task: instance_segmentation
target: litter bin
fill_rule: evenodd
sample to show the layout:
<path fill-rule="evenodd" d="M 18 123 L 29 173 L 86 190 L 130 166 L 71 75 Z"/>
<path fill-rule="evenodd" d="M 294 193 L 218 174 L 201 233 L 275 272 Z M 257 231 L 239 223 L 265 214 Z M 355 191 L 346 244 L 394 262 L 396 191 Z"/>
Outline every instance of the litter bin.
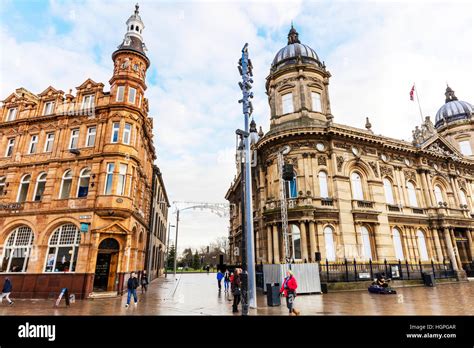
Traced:
<path fill-rule="evenodd" d="M 272 284 L 268 283 L 266 284 L 267 296 L 267 305 L 270 306 L 280 306 L 281 302 L 279 290 L 280 290 L 279 283 L 274 283 Z"/>
<path fill-rule="evenodd" d="M 435 287 L 435 279 L 433 274 L 432 273 L 428 273 L 424 272 L 423 275 L 423 281 L 425 286 Z"/>

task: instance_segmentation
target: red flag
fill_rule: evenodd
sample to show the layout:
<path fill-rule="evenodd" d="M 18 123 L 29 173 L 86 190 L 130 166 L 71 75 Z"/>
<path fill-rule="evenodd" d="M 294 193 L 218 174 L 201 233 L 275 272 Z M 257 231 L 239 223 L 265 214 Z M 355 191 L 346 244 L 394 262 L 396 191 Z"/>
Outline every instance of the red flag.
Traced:
<path fill-rule="evenodd" d="M 414 84 L 410 92 L 410 100 L 412 101 L 414 100 L 414 96 L 415 86 Z"/>

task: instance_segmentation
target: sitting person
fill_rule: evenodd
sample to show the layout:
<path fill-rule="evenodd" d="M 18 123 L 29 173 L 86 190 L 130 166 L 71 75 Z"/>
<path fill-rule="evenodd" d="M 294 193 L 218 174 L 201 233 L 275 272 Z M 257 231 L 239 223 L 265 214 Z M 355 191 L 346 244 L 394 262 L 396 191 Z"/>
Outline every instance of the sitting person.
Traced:
<path fill-rule="evenodd" d="M 378 274 L 377 277 L 375 284 L 382 287 L 388 287 L 388 283 L 386 279 L 384 274 L 382 273 L 383 274 Z"/>

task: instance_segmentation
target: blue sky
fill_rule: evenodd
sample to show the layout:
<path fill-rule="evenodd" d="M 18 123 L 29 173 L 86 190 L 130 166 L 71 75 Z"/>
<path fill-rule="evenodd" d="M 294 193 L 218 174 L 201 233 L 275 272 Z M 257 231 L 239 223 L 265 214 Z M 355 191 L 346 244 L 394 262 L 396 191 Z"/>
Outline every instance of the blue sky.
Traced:
<path fill-rule="evenodd" d="M 333 75 L 329 85 L 332 110 L 336 122 L 364 128 L 365 117 L 370 117 L 374 132 L 410 141 L 411 131 L 419 122 L 418 107 L 407 98 L 411 85 L 416 81 L 424 115 L 434 115 L 443 102 L 446 80 L 451 85 L 460 99 L 474 102 L 472 79 L 474 75 L 473 32 L 473 4 L 465 1 L 436 2 L 326 1 L 251 1 L 247 2 L 197 1 L 140 1 L 140 13 L 145 25 L 143 34 L 151 64 L 147 77 L 150 114 L 154 120 L 154 139 L 158 153 L 158 164 L 162 170 L 171 200 L 223 202 L 225 193 L 234 177 L 234 130 L 243 127 L 240 105 L 236 102 L 240 97 L 236 65 L 243 44 L 247 41 L 254 67 L 255 121 L 268 132 L 269 112 L 264 85 L 275 53 L 286 44 L 286 37 L 292 20 L 300 35 L 300 40 L 314 49 Z M 15 88 L 24 87 L 38 94 L 50 85 L 66 91 L 79 85 L 88 78 L 104 83 L 106 91 L 113 67 L 110 55 L 122 41 L 125 30 L 125 22 L 133 12 L 135 1 L 55 1 L 0 0 L 0 38 L 3 46 L 0 55 L 0 83 L 2 99 L 8 96 Z M 206 213 L 190 211 L 180 223 L 180 245 L 197 247 L 227 233 L 227 221 Z"/>

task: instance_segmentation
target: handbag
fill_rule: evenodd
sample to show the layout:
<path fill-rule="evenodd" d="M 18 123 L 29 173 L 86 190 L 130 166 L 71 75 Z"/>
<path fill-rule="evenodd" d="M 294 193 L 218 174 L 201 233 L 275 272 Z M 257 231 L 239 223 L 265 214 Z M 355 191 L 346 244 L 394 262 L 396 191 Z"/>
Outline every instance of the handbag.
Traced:
<path fill-rule="evenodd" d="M 232 293 L 234 297 L 235 296 L 240 296 L 241 294 L 241 289 L 237 287 L 235 287 Z"/>

